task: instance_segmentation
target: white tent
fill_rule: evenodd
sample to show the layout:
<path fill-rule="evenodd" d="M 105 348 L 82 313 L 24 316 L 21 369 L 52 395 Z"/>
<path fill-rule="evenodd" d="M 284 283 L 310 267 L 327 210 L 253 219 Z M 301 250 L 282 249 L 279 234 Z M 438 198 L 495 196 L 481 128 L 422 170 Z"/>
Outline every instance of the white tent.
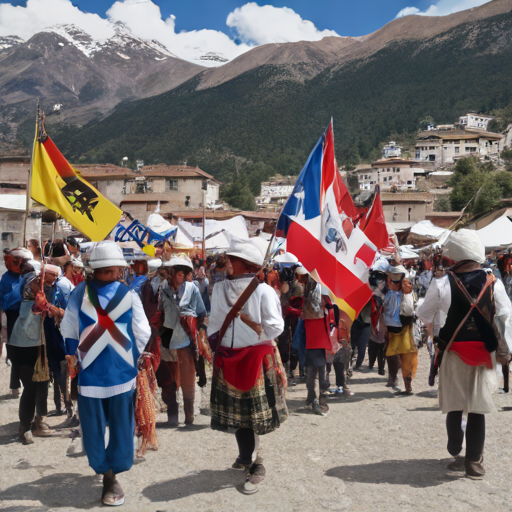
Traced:
<path fill-rule="evenodd" d="M 487 251 L 494 249 L 498 249 L 512 245 L 512 223 L 506 215 L 503 215 L 488 225 L 481 229 L 476 231 L 480 239 L 484 245 Z"/>
<path fill-rule="evenodd" d="M 411 233 L 424 237 L 435 239 L 439 239 L 447 230 L 443 228 L 436 227 L 431 221 L 425 220 L 419 222 L 415 224 L 411 227 Z"/>
<path fill-rule="evenodd" d="M 221 221 L 207 219 L 205 224 L 206 250 L 211 250 L 228 249 L 231 237 L 236 237 L 242 239 L 248 239 L 249 237 L 244 217 L 240 216 L 236 216 L 229 220 Z M 176 238 L 176 243 L 184 246 L 191 247 L 195 244 L 199 244 L 202 242 L 203 232 L 202 226 L 198 226 L 186 221 L 180 221 L 178 224 L 178 232 Z"/>

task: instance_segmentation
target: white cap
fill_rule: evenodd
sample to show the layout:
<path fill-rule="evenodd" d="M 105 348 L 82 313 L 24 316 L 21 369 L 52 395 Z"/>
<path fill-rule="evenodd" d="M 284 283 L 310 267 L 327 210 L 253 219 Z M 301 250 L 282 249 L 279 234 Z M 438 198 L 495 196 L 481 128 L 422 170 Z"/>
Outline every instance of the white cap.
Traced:
<path fill-rule="evenodd" d="M 307 275 L 310 273 L 302 266 L 296 268 L 295 273 L 298 275 Z"/>
<path fill-rule="evenodd" d="M 70 260 L 72 265 L 81 268 L 85 267 L 84 266 L 83 262 L 81 260 L 74 258 L 73 258 Z"/>
<path fill-rule="evenodd" d="M 12 250 L 11 249 L 10 254 L 11 256 L 18 257 L 29 260 L 33 259 L 33 255 L 31 251 L 27 249 L 23 248 L 16 248 Z"/>
<path fill-rule="evenodd" d="M 228 250 L 226 253 L 227 256 L 232 256 L 237 257 L 254 265 L 260 266 L 263 265 L 264 257 L 260 250 L 252 241 L 248 240 L 232 240 Z"/>
<path fill-rule="evenodd" d="M 193 271 L 193 266 L 191 260 L 187 257 L 181 256 L 174 256 L 176 257 L 171 257 L 171 259 L 167 262 L 165 262 L 165 266 L 172 266 L 170 267 L 179 266 L 184 266 L 189 268 Z"/>
<path fill-rule="evenodd" d="M 93 249 L 89 261 L 89 265 L 93 270 L 103 268 L 118 266 L 126 267 L 127 265 L 123 255 L 122 249 L 114 242 L 108 241 L 98 243 Z"/>
<path fill-rule="evenodd" d="M 45 272 L 51 272 L 57 275 L 58 278 L 61 274 L 61 269 L 59 266 L 51 264 L 45 264 L 44 267 Z"/>
<path fill-rule="evenodd" d="M 291 253 L 286 252 L 286 253 L 279 255 L 274 258 L 274 262 L 279 263 L 296 263 L 298 262 L 298 258 L 294 255 Z"/>
<path fill-rule="evenodd" d="M 443 255 L 454 261 L 459 261 L 470 260 L 479 263 L 485 262 L 485 248 L 481 240 L 476 231 L 466 229 L 462 229 L 456 232 L 452 232 L 443 246 Z"/>
<path fill-rule="evenodd" d="M 39 273 L 41 269 L 41 262 L 32 259 L 27 262 L 33 268 L 36 273 Z"/>
<path fill-rule="evenodd" d="M 162 265 L 162 260 L 160 259 L 153 259 L 148 261 L 148 267 L 149 271 L 154 271 L 161 267 Z"/>

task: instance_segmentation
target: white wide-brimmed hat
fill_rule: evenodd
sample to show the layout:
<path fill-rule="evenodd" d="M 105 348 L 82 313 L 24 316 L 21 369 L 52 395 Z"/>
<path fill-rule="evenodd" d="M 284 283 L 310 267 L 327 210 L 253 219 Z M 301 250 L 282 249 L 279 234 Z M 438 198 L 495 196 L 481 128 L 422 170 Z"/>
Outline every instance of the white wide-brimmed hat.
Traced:
<path fill-rule="evenodd" d="M 227 252 L 226 251 L 226 255 L 229 256 L 237 257 L 244 260 L 253 265 L 259 266 L 263 265 L 264 257 L 262 253 L 258 247 L 250 240 L 232 240 Z"/>
<path fill-rule="evenodd" d="M 300 266 L 295 269 L 295 273 L 298 275 L 307 275 L 310 273 L 302 266 Z"/>
<path fill-rule="evenodd" d="M 171 266 L 169 267 L 180 266 L 184 266 L 189 268 L 193 270 L 193 266 L 191 261 L 188 257 L 184 256 L 174 256 L 168 261 L 163 264 L 166 266 Z"/>
<path fill-rule="evenodd" d="M 279 255 L 274 258 L 274 262 L 279 263 L 288 263 L 292 264 L 294 263 L 298 263 L 298 258 L 294 255 L 291 253 L 285 252 L 287 253 L 281 254 Z"/>
<path fill-rule="evenodd" d="M 153 259 L 148 261 L 148 267 L 149 271 L 155 271 L 162 266 L 162 260 L 160 259 Z"/>
<path fill-rule="evenodd" d="M 388 275 L 391 281 L 400 281 L 402 278 L 407 277 L 407 272 L 406 268 L 402 265 L 397 265 L 399 266 L 389 266 L 386 272 Z"/>
<path fill-rule="evenodd" d="M 16 248 L 10 251 L 10 255 L 14 257 L 18 257 L 29 260 L 33 259 L 33 255 L 31 251 L 27 249 L 23 248 Z"/>
<path fill-rule="evenodd" d="M 119 266 L 126 267 L 127 263 L 124 258 L 122 249 L 114 242 L 108 241 L 98 243 L 93 249 L 89 261 L 89 265 L 93 270 L 110 267 Z"/>
<path fill-rule="evenodd" d="M 27 263 L 35 270 L 33 271 L 37 273 L 35 274 L 39 274 L 41 269 L 41 262 L 40 262 L 36 260 L 28 260 Z"/>
<path fill-rule="evenodd" d="M 456 232 L 452 232 L 443 246 L 443 255 L 454 261 L 462 261 L 467 260 L 474 261 L 478 263 L 485 263 L 485 248 L 481 240 L 476 231 L 466 229 L 462 229 Z"/>

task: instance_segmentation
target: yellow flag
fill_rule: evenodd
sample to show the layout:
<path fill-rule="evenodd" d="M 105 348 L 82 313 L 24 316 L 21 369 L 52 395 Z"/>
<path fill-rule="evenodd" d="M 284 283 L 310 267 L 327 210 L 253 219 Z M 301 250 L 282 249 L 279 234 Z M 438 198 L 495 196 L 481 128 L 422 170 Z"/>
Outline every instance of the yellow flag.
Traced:
<path fill-rule="evenodd" d="M 41 138 L 36 136 L 34 143 L 31 186 L 31 198 L 59 214 L 68 222 L 92 241 L 99 241 L 104 240 L 121 219 L 122 211 L 104 197 L 93 186 L 77 175 L 74 170 L 57 148 L 48 135 L 44 134 Z"/>

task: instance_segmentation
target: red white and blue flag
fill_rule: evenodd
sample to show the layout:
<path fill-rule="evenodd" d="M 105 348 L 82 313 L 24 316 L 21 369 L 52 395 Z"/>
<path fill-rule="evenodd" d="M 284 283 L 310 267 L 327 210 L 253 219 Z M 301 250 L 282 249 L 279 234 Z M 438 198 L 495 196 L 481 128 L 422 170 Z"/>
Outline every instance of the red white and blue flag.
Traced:
<path fill-rule="evenodd" d="M 368 284 L 368 271 L 375 258 L 377 247 L 354 222 L 360 216 L 338 171 L 334 153 L 332 120 L 312 151 L 278 220 L 277 235 L 287 239 L 287 251 L 294 254 L 306 269 L 321 281 L 337 298 L 336 302 L 354 319 L 371 297 L 371 290 Z"/>

